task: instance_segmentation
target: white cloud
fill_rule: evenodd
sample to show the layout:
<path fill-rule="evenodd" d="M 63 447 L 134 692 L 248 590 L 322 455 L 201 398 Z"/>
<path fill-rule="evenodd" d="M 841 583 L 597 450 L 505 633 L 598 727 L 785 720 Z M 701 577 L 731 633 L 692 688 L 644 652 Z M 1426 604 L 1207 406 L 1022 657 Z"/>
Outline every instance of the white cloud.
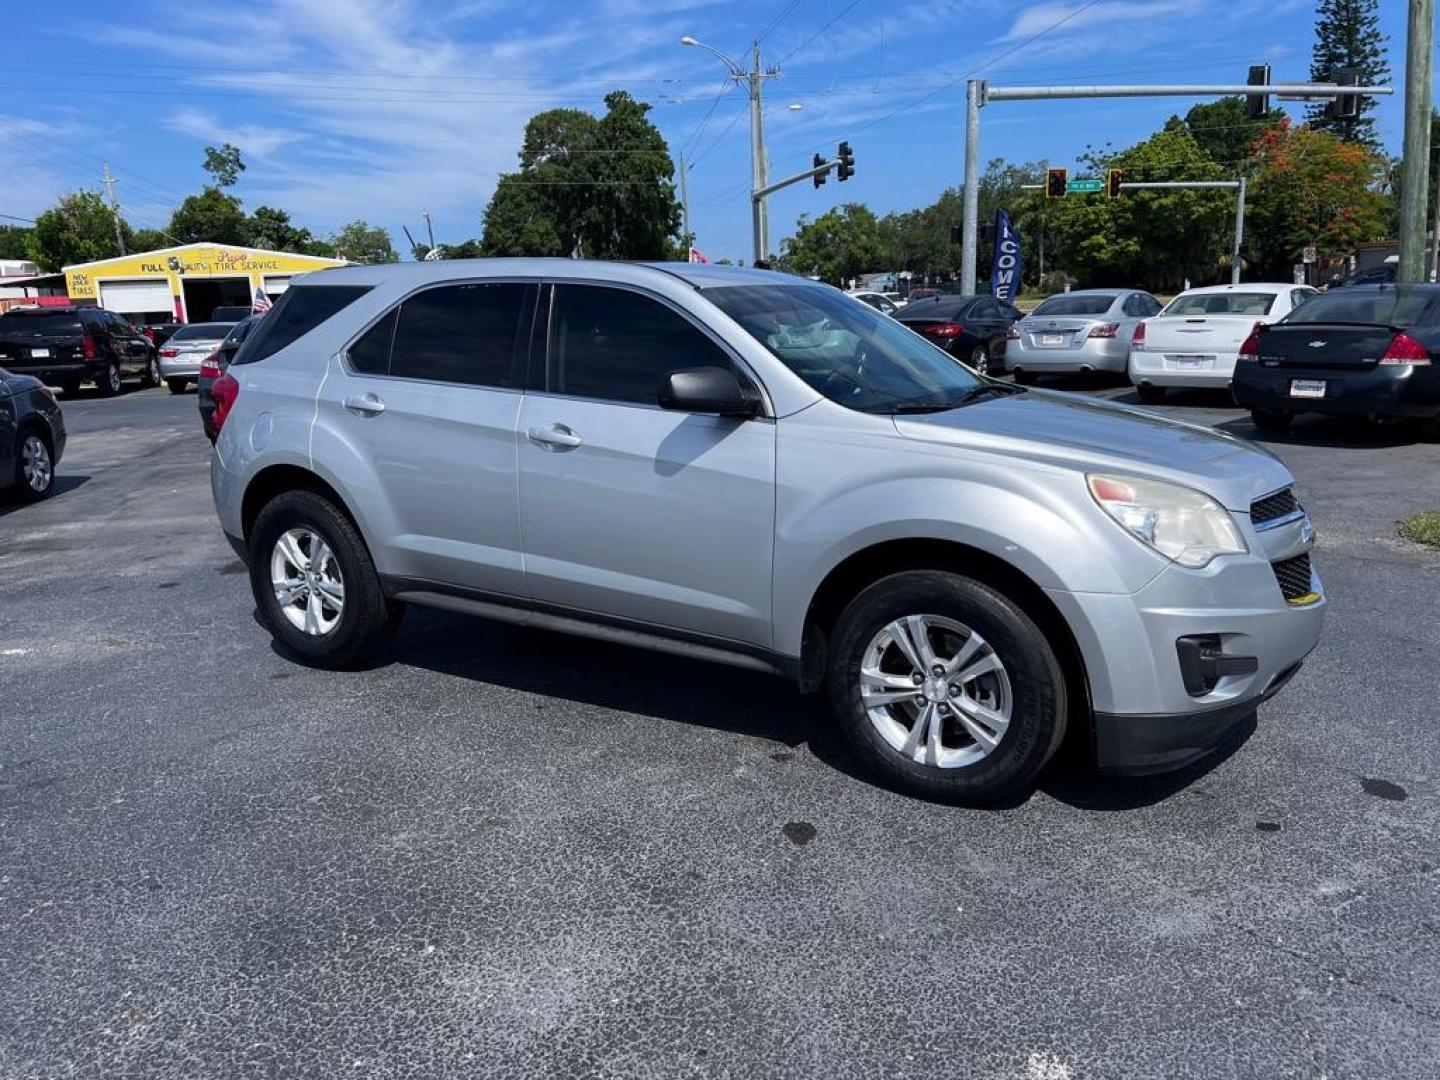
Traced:
<path fill-rule="evenodd" d="M 1087 7 L 1080 3 L 1043 2 L 1027 8 L 1018 15 L 1010 29 L 999 41 L 1006 42 L 1019 42 L 1044 33 L 1046 41 L 1053 41 L 1050 35 L 1073 35 L 1084 30 L 1103 28 L 1108 31 L 1126 33 L 1153 20 L 1166 18 L 1199 10 L 1203 0 L 1106 0 Z"/>
<path fill-rule="evenodd" d="M 286 129 L 249 124 L 230 127 L 221 123 L 211 114 L 189 106 L 176 110 L 164 120 L 165 126 L 173 131 L 193 136 L 212 144 L 229 143 L 239 148 L 247 158 L 263 161 L 274 156 L 276 152 L 305 138 L 304 133 Z"/>

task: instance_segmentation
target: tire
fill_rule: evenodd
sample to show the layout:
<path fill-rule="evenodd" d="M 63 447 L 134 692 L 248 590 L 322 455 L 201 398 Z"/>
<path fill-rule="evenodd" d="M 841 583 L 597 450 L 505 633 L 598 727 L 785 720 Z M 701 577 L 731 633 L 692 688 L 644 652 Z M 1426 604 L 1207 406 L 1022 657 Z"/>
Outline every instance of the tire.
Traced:
<path fill-rule="evenodd" d="M 13 489 L 17 499 L 23 502 L 34 502 L 48 497 L 53 490 L 54 478 L 53 451 L 47 438 L 37 429 L 32 427 L 22 429 L 17 436 L 15 451 L 15 468 Z"/>
<path fill-rule="evenodd" d="M 404 605 L 387 602 L 368 549 L 353 523 L 328 499 L 309 491 L 290 491 L 273 498 L 258 514 L 250 539 L 250 578 L 255 602 L 271 634 L 287 654 L 301 663 L 325 669 L 346 669 L 361 665 L 392 639 L 403 617 Z M 343 587 L 343 603 L 328 627 L 321 632 L 308 632 L 283 611 L 272 580 L 272 567 L 281 538 L 298 531 L 321 539 L 332 555 L 319 570 L 332 587 L 336 579 Z M 328 609 L 323 602 L 316 626 L 323 626 Z M 307 556 L 316 552 L 312 542 L 308 551 L 300 549 Z M 304 602 L 306 616 L 310 605 Z"/>
<path fill-rule="evenodd" d="M 1140 401 L 1147 404 L 1160 404 L 1165 400 L 1167 388 L 1150 384 L 1141 384 L 1136 387 L 1136 392 Z"/>
<path fill-rule="evenodd" d="M 171 378 L 166 380 L 166 384 L 169 390 L 172 394 L 179 395 L 185 393 L 188 387 L 188 383 L 186 379 L 182 378 Z"/>
<path fill-rule="evenodd" d="M 1289 430 L 1294 418 L 1294 414 L 1286 411 L 1277 411 L 1251 408 L 1251 421 L 1258 430 L 1269 433 L 1283 433 Z"/>
<path fill-rule="evenodd" d="M 114 397 L 120 394 L 123 387 L 123 382 L 118 362 L 111 361 L 104 370 L 96 379 L 96 385 L 101 397 Z"/>
<path fill-rule="evenodd" d="M 1016 370 L 1013 374 L 1013 380 L 1018 384 L 1026 386 L 1031 386 L 1036 384 L 1036 377 L 1033 373 L 1023 370 Z"/>
<path fill-rule="evenodd" d="M 1018 605 L 988 585 L 952 572 L 908 571 L 882 579 L 859 594 L 839 617 L 832 634 L 826 677 L 830 706 L 850 745 L 865 766 L 884 783 L 915 796 L 960 805 L 985 805 L 1006 799 L 1030 785 L 1060 745 L 1066 729 L 1068 707 L 1064 675 L 1054 650 L 1035 622 Z M 878 647 L 888 693 L 909 698 L 878 706 L 862 698 L 861 667 L 875 660 L 877 642 L 894 641 L 889 628 L 910 615 L 939 621 L 984 640 L 975 658 L 999 661 L 1001 672 L 980 674 L 960 696 L 953 696 L 951 677 L 925 678 L 912 697 L 903 684 L 915 678 L 896 643 Z M 960 716 L 983 702 L 993 717 L 1008 709 L 1009 719 L 996 740 L 988 751 L 960 724 Z M 920 723 L 920 697 L 941 723 L 936 759 L 951 758 L 931 764 L 930 724 L 915 750 L 922 761 L 892 743 L 912 736 Z M 925 636 L 940 659 L 957 658 L 972 639 L 942 626 Z M 979 666 L 972 656 L 960 670 Z M 881 722 L 872 719 L 871 710 L 880 712 Z"/>
<path fill-rule="evenodd" d="M 990 360 L 988 350 L 983 346 L 977 346 L 971 354 L 970 365 L 978 374 L 985 375 L 990 375 Z"/>
<path fill-rule="evenodd" d="M 154 388 L 160 385 L 161 379 L 158 362 L 158 358 L 152 355 L 148 360 L 140 382 L 144 388 Z"/>

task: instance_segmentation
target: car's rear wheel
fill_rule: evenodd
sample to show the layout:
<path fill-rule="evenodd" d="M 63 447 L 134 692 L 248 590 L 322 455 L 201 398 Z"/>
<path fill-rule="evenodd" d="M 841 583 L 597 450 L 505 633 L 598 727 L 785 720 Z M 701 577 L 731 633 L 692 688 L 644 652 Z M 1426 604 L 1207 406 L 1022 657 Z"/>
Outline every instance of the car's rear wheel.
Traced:
<path fill-rule="evenodd" d="M 986 375 L 990 374 L 990 360 L 988 350 L 983 346 L 977 346 L 972 352 L 970 365 L 978 374 Z"/>
<path fill-rule="evenodd" d="M 161 381 L 161 377 L 157 357 L 151 356 L 147 362 L 145 369 L 142 375 L 142 386 L 149 388 L 158 387 Z"/>
<path fill-rule="evenodd" d="M 120 368 L 117 362 L 111 361 L 96 379 L 97 388 L 102 396 L 107 397 L 118 396 L 123 388 L 123 383 Z"/>
<path fill-rule="evenodd" d="M 1251 413 L 1252 422 L 1256 428 L 1262 431 L 1272 433 L 1283 433 L 1289 430 L 1295 415 L 1289 411 L 1252 408 Z"/>
<path fill-rule="evenodd" d="M 321 668 L 347 668 L 361 664 L 392 638 L 403 614 L 403 605 L 387 602 L 370 554 L 353 523 L 328 499 L 309 491 L 291 491 L 276 497 L 262 509 L 250 534 L 250 576 L 254 598 L 272 635 L 296 660 Z"/>
<path fill-rule="evenodd" d="M 1150 384 L 1141 384 L 1136 387 L 1137 395 L 1140 401 L 1149 404 L 1158 404 L 1164 402 L 1167 388 Z"/>
<path fill-rule="evenodd" d="M 53 489 L 54 475 L 53 458 L 49 444 L 39 432 L 29 429 L 21 432 L 16 442 L 14 490 L 21 501 L 36 501 L 49 495 Z"/>
<path fill-rule="evenodd" d="M 833 710 L 853 749 L 872 772 L 907 793 L 954 803 L 980 805 L 1004 799 L 1029 785 L 1060 745 L 1068 718 L 1065 679 L 1054 649 L 1033 619 L 1021 608 L 989 585 L 954 573 L 911 570 L 882 579 L 856 597 L 836 622 L 829 652 L 827 686 Z"/>
<path fill-rule="evenodd" d="M 166 380 L 166 384 L 171 393 L 176 395 L 183 394 L 186 390 L 188 386 L 188 380 L 181 378 L 171 378 Z"/>

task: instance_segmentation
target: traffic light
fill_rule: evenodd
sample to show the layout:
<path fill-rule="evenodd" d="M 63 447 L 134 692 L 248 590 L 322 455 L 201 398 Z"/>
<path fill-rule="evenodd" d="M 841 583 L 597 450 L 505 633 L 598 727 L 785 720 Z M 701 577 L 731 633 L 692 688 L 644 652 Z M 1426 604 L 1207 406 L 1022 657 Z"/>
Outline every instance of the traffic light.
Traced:
<path fill-rule="evenodd" d="M 1065 197 L 1068 177 L 1068 170 L 1064 168 L 1051 168 L 1046 171 L 1045 194 L 1046 199 L 1061 198 Z"/>
<path fill-rule="evenodd" d="M 839 162 L 837 168 L 837 178 L 841 183 L 854 174 L 854 154 L 848 142 L 839 142 L 838 151 Z"/>
<path fill-rule="evenodd" d="M 1269 111 L 1269 94 L 1246 94 L 1246 118 L 1252 120 L 1264 117 Z M 1254 86 L 1268 86 L 1270 82 L 1271 68 L 1269 64 L 1250 65 L 1247 80 L 1247 85 Z"/>
<path fill-rule="evenodd" d="M 1112 168 L 1108 170 L 1107 176 L 1106 191 L 1109 198 L 1116 198 L 1121 195 L 1124 172 L 1119 168 Z"/>
<path fill-rule="evenodd" d="M 813 182 L 815 188 L 818 188 L 826 183 L 828 176 L 828 169 L 814 173 Z M 817 153 L 813 156 L 812 163 L 814 168 L 819 169 L 826 164 L 826 160 L 823 155 Z"/>
<path fill-rule="evenodd" d="M 1326 108 L 1327 116 L 1334 119 L 1347 120 L 1358 118 L 1359 113 L 1359 95 L 1345 94 L 1333 98 Z M 1359 73 L 1355 68 L 1343 67 L 1333 70 L 1330 81 L 1340 86 L 1359 86 Z"/>

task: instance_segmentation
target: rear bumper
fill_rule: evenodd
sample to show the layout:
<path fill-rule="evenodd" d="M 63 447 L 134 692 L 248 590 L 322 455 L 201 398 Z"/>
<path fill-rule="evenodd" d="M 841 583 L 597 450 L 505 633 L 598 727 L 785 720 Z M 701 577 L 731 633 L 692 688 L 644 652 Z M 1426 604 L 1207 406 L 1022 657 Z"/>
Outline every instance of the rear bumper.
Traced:
<path fill-rule="evenodd" d="M 49 385 L 61 385 L 67 382 L 78 382 L 96 379 L 105 371 L 103 363 L 91 361 L 63 361 L 59 360 L 42 365 L 19 361 L 5 359 L 0 360 L 0 364 L 12 373 L 30 375 Z"/>
<path fill-rule="evenodd" d="M 1314 412 L 1340 415 L 1427 418 L 1440 414 L 1440 373 L 1430 366 L 1397 365 L 1378 365 L 1368 370 L 1312 369 L 1282 368 L 1249 363 L 1237 367 L 1233 388 L 1236 400 L 1242 407 L 1287 412 Z M 1321 398 L 1298 398 L 1291 395 L 1291 383 L 1295 379 L 1320 380 L 1326 383 L 1325 396 Z"/>
<path fill-rule="evenodd" d="M 1128 372 L 1132 384 L 1182 388 L 1225 388 L 1231 384 L 1236 364 L 1236 355 L 1212 355 L 1209 367 L 1195 368 L 1181 368 L 1167 353 L 1147 350 L 1131 350 L 1128 360 Z"/>
<path fill-rule="evenodd" d="M 1120 339 L 1098 339 L 1087 339 L 1081 347 L 1061 348 L 1044 348 L 1025 345 L 1021 340 L 1008 340 L 1006 350 L 1006 367 L 1016 369 L 1039 374 L 1052 373 L 1072 373 L 1090 370 L 1123 373 L 1126 369 L 1127 343 Z"/>
<path fill-rule="evenodd" d="M 182 355 L 175 357 L 159 357 L 159 367 L 162 378 L 183 377 L 194 377 L 198 376 L 203 357 L 197 354 L 192 356 L 188 355 Z"/>

